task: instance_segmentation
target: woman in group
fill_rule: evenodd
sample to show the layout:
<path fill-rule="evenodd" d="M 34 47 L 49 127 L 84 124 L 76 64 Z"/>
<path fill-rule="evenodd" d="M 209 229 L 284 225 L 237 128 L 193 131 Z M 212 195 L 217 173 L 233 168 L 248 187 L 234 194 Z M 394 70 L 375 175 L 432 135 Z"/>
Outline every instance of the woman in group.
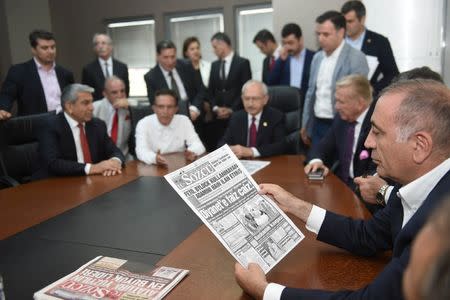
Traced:
<path fill-rule="evenodd" d="M 203 83 L 205 87 L 208 87 L 209 78 L 211 66 L 211 63 L 202 59 L 200 45 L 200 43 L 197 37 L 189 37 L 185 39 L 183 46 L 183 54 L 184 58 L 190 60 L 194 69 L 200 74 Z"/>

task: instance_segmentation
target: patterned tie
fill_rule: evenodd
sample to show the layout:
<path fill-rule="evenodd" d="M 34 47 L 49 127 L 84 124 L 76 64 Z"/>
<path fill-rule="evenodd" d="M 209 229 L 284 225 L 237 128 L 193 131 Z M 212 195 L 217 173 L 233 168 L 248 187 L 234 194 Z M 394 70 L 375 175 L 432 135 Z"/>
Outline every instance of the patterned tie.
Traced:
<path fill-rule="evenodd" d="M 115 109 L 115 113 L 113 117 L 113 119 L 111 131 L 111 138 L 115 145 L 116 144 L 117 146 L 118 128 L 118 122 L 119 124 L 118 115 L 118 111 L 119 110 Z"/>
<path fill-rule="evenodd" d="M 78 125 L 80 132 L 80 141 L 82 149 L 84 159 L 84 163 L 92 163 L 92 161 L 89 146 L 86 135 L 85 134 L 84 127 L 80 122 Z"/>
<path fill-rule="evenodd" d="M 346 136 L 345 143 L 345 147 L 343 155 L 343 160 L 340 167 L 342 179 L 347 180 L 348 180 L 350 175 L 349 172 L 350 165 L 353 152 L 353 147 L 355 130 L 355 126 L 358 122 L 354 122 L 352 123 L 348 123 L 347 131 Z"/>
<path fill-rule="evenodd" d="M 179 100 L 182 100 L 180 99 L 180 95 L 179 91 L 178 86 L 174 78 L 172 71 L 168 71 L 170 72 L 168 73 L 170 77 L 171 81 L 171 88 L 177 95 Z"/>
<path fill-rule="evenodd" d="M 255 122 L 256 121 L 255 117 L 252 117 L 252 122 L 249 131 L 249 141 L 248 146 L 251 147 L 256 147 L 257 131 L 256 125 Z"/>
<path fill-rule="evenodd" d="M 105 67 L 105 78 L 109 78 L 110 76 L 108 65 L 108 64 L 106 61 L 104 65 Z"/>

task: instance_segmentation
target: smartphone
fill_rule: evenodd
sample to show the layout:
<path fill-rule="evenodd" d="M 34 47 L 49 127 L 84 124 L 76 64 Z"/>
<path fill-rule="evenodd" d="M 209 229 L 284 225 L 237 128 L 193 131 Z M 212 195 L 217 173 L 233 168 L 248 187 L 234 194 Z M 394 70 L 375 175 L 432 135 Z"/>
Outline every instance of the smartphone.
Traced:
<path fill-rule="evenodd" d="M 322 168 L 320 168 L 313 172 L 309 172 L 308 175 L 307 174 L 309 180 L 319 181 L 324 179 L 324 169 Z"/>

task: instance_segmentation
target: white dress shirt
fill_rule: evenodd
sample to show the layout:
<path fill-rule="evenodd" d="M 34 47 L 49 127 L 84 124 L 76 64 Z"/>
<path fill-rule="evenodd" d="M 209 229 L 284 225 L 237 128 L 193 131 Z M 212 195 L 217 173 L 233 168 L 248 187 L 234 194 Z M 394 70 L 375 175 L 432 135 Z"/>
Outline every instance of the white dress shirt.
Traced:
<path fill-rule="evenodd" d="M 247 114 L 248 116 L 248 128 L 247 133 L 248 131 L 247 138 L 247 145 L 249 144 L 250 138 L 250 127 L 252 123 L 253 116 L 251 114 Z M 261 118 L 262 112 L 261 110 L 261 112 L 254 116 L 255 120 L 255 125 L 258 132 L 259 127 L 259 123 Z M 259 152 L 256 147 L 251 147 L 251 149 L 253 153 L 253 157 L 259 157 L 261 156 Z"/>
<path fill-rule="evenodd" d="M 64 115 L 71 129 L 75 144 L 77 157 L 77 162 L 80 163 L 84 164 L 85 163 L 80 138 L 80 130 L 78 126 L 79 122 L 73 119 L 70 115 L 65 112 L 64 111 Z M 84 170 L 86 175 L 88 175 L 90 171 L 91 165 L 92 164 L 88 163 L 85 166 Z M 83 127 L 85 126 L 85 123 L 82 123 Z"/>
<path fill-rule="evenodd" d="M 61 91 L 55 69 L 56 64 L 54 63 L 50 70 L 47 71 L 38 61 L 36 58 L 33 58 L 36 65 L 39 77 L 43 88 L 47 106 L 48 111 L 56 111 L 56 113 L 62 112 L 60 96 L 61 98 Z"/>
<path fill-rule="evenodd" d="M 354 40 L 350 38 L 350 37 L 346 35 L 345 40 L 349 45 L 356 49 L 361 51 L 362 45 L 366 34 L 366 30 L 364 29 L 363 33 L 356 39 Z"/>
<path fill-rule="evenodd" d="M 156 155 L 158 151 L 162 154 L 188 150 L 198 155 L 205 153 L 205 148 L 199 138 L 191 121 L 186 116 L 176 114 L 168 126 L 161 125 L 155 113 L 140 120 L 136 127 L 136 132 L 135 136 L 136 140 L 136 154 L 138 159 L 148 164 L 156 164 Z"/>
<path fill-rule="evenodd" d="M 422 204 L 429 194 L 441 179 L 450 169 L 450 158 L 449 158 L 427 173 L 399 189 L 398 193 L 403 207 L 403 219 L 402 228 L 405 226 Z M 306 228 L 314 233 L 318 234 L 325 218 L 326 210 L 314 205 L 306 223 Z M 266 288 L 263 300 L 280 299 L 284 286 L 278 284 L 270 283 Z"/>
<path fill-rule="evenodd" d="M 334 71 L 340 54 L 344 46 L 345 42 L 344 39 L 339 46 L 335 49 L 331 55 L 325 55 L 321 62 L 319 69 L 318 74 L 316 85 L 316 100 L 314 104 L 314 115 L 318 118 L 333 119 L 334 116 L 333 111 L 332 95 L 333 77 Z"/>
<path fill-rule="evenodd" d="M 290 61 L 290 86 L 298 88 L 301 88 L 301 84 L 303 75 L 304 64 L 305 60 L 306 50 L 305 48 L 296 56 L 291 56 Z"/>
<path fill-rule="evenodd" d="M 105 78 L 107 78 L 107 74 L 111 77 L 113 74 L 113 61 L 111 55 L 106 61 L 101 58 L 98 58 L 98 60 L 102 69 L 103 73 Z M 106 71 L 106 69 L 105 63 L 107 64 L 108 74 Z"/>

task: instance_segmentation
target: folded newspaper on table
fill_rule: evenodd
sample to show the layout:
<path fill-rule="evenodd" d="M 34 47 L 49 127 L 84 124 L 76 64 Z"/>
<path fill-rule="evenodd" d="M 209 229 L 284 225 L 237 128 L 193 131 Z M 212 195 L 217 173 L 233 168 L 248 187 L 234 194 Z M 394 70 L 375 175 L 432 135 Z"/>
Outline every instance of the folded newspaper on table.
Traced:
<path fill-rule="evenodd" d="M 167 180 L 182 198 L 201 219 L 237 261 L 246 268 L 249 262 L 258 263 L 266 273 L 272 268 L 304 238 L 303 234 L 269 197 L 258 194 L 259 187 L 227 145 L 226 145 L 205 156 L 187 166 L 165 176 Z"/>
<path fill-rule="evenodd" d="M 270 161 L 250 160 L 243 160 L 241 159 L 240 161 L 243 166 L 247 171 L 250 175 L 252 175 L 264 168 L 270 164 Z"/>
<path fill-rule="evenodd" d="M 99 256 L 89 262 L 74 272 L 64 277 L 34 294 L 34 300 L 61 299 L 81 299 L 85 300 L 104 299 L 142 300 L 151 299 L 161 299 L 171 290 L 187 275 L 189 271 L 181 269 L 168 267 L 153 267 L 144 264 L 136 263 L 121 259 Z"/>

